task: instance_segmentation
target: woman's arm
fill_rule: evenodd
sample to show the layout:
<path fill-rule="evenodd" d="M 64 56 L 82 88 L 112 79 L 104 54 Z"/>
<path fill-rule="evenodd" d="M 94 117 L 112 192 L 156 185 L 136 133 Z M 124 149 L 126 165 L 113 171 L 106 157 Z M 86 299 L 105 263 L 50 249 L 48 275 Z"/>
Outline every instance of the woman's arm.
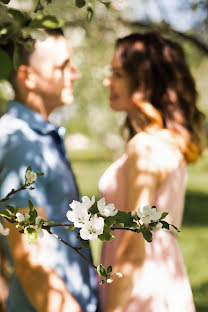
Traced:
<path fill-rule="evenodd" d="M 142 234 L 138 234 L 131 232 L 123 231 L 120 247 L 117 251 L 116 259 L 113 268 L 115 272 L 121 272 L 124 276 L 120 279 L 115 281 L 111 284 L 107 285 L 107 303 L 105 312 L 124 312 L 134 285 L 134 280 L 139 278 L 139 274 L 145 258 L 145 249 L 144 240 Z M 127 164 L 127 199 L 128 211 L 134 211 L 140 206 L 147 204 L 153 204 L 153 201 L 158 180 L 158 176 L 156 168 L 151 164 L 151 172 L 148 168 L 148 159 L 151 159 L 151 150 L 149 147 L 142 150 L 137 149 L 141 144 L 137 145 L 137 140 L 131 140 L 127 147 L 127 153 L 128 157 Z"/>
<path fill-rule="evenodd" d="M 45 246 L 44 239 L 40 239 L 34 244 L 29 244 L 25 235 L 18 233 L 18 229 L 15 228 L 15 225 L 5 221 L 5 226 L 10 228 L 10 232 L 8 239 L 14 262 L 16 274 L 23 288 L 26 295 L 35 309 L 39 312 L 81 312 L 81 308 L 77 302 L 67 289 L 64 282 L 57 274 L 54 270 L 47 265 L 47 260 L 44 251 L 47 246 Z M 45 219 L 44 209 L 40 208 L 36 208 L 40 216 Z M 28 212 L 28 210 L 21 209 L 21 213 Z"/>

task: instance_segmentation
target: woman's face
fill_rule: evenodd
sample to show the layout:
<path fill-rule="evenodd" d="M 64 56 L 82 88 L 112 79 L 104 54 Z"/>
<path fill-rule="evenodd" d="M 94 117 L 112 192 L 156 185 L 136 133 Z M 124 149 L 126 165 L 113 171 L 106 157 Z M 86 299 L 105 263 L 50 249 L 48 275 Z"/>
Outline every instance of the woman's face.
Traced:
<path fill-rule="evenodd" d="M 110 76 L 104 80 L 104 85 L 110 88 L 110 105 L 113 110 L 118 111 L 124 111 L 128 112 L 132 110 L 134 108 L 134 104 L 132 101 L 132 94 L 130 86 L 130 81 L 128 76 L 123 69 L 122 66 L 121 62 L 119 58 L 119 54 L 116 50 L 111 63 L 111 70 L 112 72 Z"/>

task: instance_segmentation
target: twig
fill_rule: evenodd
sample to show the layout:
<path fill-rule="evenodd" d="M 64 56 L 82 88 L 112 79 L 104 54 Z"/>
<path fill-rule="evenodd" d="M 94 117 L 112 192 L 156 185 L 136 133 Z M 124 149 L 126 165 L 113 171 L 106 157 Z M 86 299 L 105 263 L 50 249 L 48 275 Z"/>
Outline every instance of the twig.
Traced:
<path fill-rule="evenodd" d="M 187 33 L 179 31 L 173 28 L 167 23 L 163 21 L 162 23 L 156 23 L 148 22 L 146 23 L 138 21 L 129 21 L 122 18 L 119 18 L 119 21 L 124 25 L 135 27 L 140 27 L 149 29 L 153 29 L 158 31 L 168 33 L 172 33 L 184 39 L 189 41 L 206 54 L 208 54 L 208 45 L 197 38 L 197 36 Z"/>
<path fill-rule="evenodd" d="M 137 233 L 138 233 L 138 229 L 134 229 L 119 227 L 112 227 L 111 230 L 126 230 L 131 231 Z"/>
<path fill-rule="evenodd" d="M 73 246 L 69 243 L 64 240 L 54 233 L 52 233 L 50 229 L 51 227 L 62 226 L 71 226 L 68 224 L 55 224 L 51 225 L 43 226 L 42 229 L 45 229 L 49 234 L 53 236 L 66 245 L 72 249 L 76 252 L 86 261 L 92 266 L 93 266 L 93 268 L 97 269 L 97 267 L 90 262 L 79 250 L 83 249 L 81 248 L 83 247 L 75 247 Z M 12 219 L 7 219 L 9 218 L 4 217 L 8 222 L 13 223 L 18 223 L 18 222 Z"/>
<path fill-rule="evenodd" d="M 76 252 L 86 261 L 92 266 L 93 266 L 94 269 L 97 269 L 97 267 L 90 262 L 89 259 L 84 256 L 84 255 L 78 250 L 82 248 L 78 247 L 80 248 L 76 247 L 75 247 L 68 243 L 57 235 L 51 232 L 50 229 L 45 228 L 48 232 L 50 234 L 66 245 L 71 248 Z"/>
<path fill-rule="evenodd" d="M 68 227 L 72 226 L 72 224 L 49 224 L 45 227 L 51 227 L 49 228 L 53 227 L 62 226 L 67 226 L 65 227 L 69 226 Z M 47 221 L 46 220 L 46 222 L 47 222 Z"/>
<path fill-rule="evenodd" d="M 18 189 L 16 190 L 13 189 L 7 194 L 5 198 L 1 199 L 0 198 L 0 202 L 4 202 L 8 200 L 9 200 L 10 196 L 11 196 L 22 190 L 27 189 L 27 187 L 30 185 L 25 184 L 23 185 Z"/>

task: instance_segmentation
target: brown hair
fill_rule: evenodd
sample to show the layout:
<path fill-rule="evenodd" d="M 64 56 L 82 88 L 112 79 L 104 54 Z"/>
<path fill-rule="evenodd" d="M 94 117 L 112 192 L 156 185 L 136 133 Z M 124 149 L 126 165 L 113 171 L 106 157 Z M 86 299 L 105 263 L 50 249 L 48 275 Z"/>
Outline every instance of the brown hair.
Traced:
<path fill-rule="evenodd" d="M 29 65 L 30 57 L 34 50 L 34 46 L 36 41 L 37 40 L 29 38 L 25 38 L 21 44 L 17 44 L 17 42 L 15 46 L 13 41 L 9 41 L 6 45 L 2 45 L 1 48 L 5 50 L 12 60 L 14 56 L 15 50 L 16 49 L 17 49 L 18 57 L 18 66 L 23 65 Z M 61 28 L 57 28 L 53 29 L 45 29 L 43 30 L 47 35 L 55 37 L 64 36 L 64 34 Z M 10 75 L 9 79 L 15 90 L 16 85 L 15 82 L 17 70 L 13 68 Z M 26 43 L 29 39 L 30 41 L 30 49 L 25 43 L 24 45 L 24 40 Z"/>
<path fill-rule="evenodd" d="M 202 137 L 204 115 L 198 109 L 196 105 L 197 93 L 194 80 L 187 65 L 182 47 L 177 43 L 158 33 L 152 32 L 151 33 L 141 34 L 136 33 L 117 40 L 116 47 L 124 70 L 128 75 L 131 83 L 132 93 L 138 90 L 142 90 L 144 94 L 144 104 L 140 109 L 143 113 L 147 126 L 153 121 L 160 123 L 162 128 L 170 130 L 177 138 L 179 147 L 182 151 L 187 162 L 195 161 L 202 152 L 203 148 Z M 128 119 L 126 124 L 133 136 L 136 131 Z M 183 145 L 179 143 L 183 141 Z"/>

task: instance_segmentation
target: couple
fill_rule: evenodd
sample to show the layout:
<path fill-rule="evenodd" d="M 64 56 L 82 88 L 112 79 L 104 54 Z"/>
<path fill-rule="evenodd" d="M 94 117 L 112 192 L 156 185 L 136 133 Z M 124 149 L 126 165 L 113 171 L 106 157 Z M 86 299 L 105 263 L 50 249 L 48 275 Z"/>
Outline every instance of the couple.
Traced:
<path fill-rule="evenodd" d="M 156 205 L 160 211 L 169 211 L 168 222 L 180 227 L 183 212 L 186 177 L 186 164 L 196 160 L 202 152 L 202 124 L 203 116 L 196 107 L 196 95 L 195 84 L 185 60 L 181 46 L 157 33 L 133 34 L 117 41 L 114 55 L 111 63 L 112 73 L 105 81 L 110 90 L 110 105 L 113 110 L 127 112 L 125 127 L 128 131 L 128 138 L 125 154 L 108 169 L 100 180 L 100 190 L 107 202 L 114 203 L 117 209 L 127 211 L 133 211 L 145 204 Z M 73 100 L 72 82 L 81 77 L 71 63 L 72 49 L 60 30 L 48 31 L 48 37 L 44 42 L 35 42 L 35 49 L 32 53 L 21 49 L 21 65 L 10 77 L 16 92 L 16 100 L 11 103 L 8 113 L 3 116 L 0 122 L 0 167 L 0 198 L 4 197 L 11 188 L 16 188 L 28 165 L 32 165 L 34 172 L 44 171 L 45 176 L 38 179 L 35 190 L 19 192 L 12 203 L 21 207 L 23 212 L 27 204 L 26 199 L 31 199 L 41 216 L 60 224 L 65 222 L 69 203 L 80 198 L 75 179 L 63 145 L 63 129 L 58 129 L 48 122 L 48 116 L 56 108 Z M 163 231 L 155 232 L 152 244 L 144 242 L 142 236 L 129 232 L 116 233 L 115 241 L 104 243 L 100 262 L 105 266 L 112 264 L 115 271 L 123 273 L 123 278 L 113 283 L 98 287 L 99 311 L 106 312 L 188 312 L 195 311 L 190 287 L 175 234 Z M 27 245 L 24 235 L 20 236 L 15 228 L 7 223 L 10 228 L 10 235 L 0 241 L 12 266 L 16 269 L 11 273 L 6 311 L 14 312 L 96 312 L 97 308 L 97 301 L 95 272 L 75 253 L 62 243 L 47 236 L 33 245 Z M 76 233 L 57 228 L 54 232 L 73 245 L 77 244 Z M 90 252 L 85 249 L 85 255 L 91 260 Z"/>

